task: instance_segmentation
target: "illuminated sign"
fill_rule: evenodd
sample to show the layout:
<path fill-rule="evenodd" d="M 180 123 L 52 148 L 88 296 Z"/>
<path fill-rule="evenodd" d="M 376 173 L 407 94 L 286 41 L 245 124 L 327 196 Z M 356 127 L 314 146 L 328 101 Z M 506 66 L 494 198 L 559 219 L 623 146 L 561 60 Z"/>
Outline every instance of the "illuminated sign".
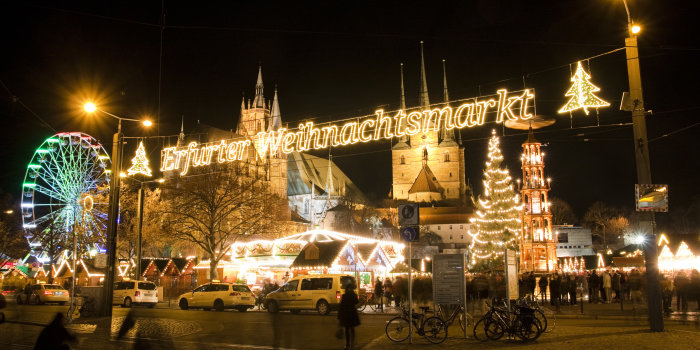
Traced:
<path fill-rule="evenodd" d="M 260 132 L 253 136 L 253 140 L 239 140 L 202 144 L 193 141 L 186 147 L 167 147 L 161 151 L 161 171 L 180 170 L 180 175 L 185 175 L 191 167 L 199 167 L 211 164 L 214 159 L 219 163 L 230 162 L 243 159 L 248 146 L 253 146 L 259 158 L 264 158 L 269 155 L 285 154 L 343 146 L 436 131 L 469 128 L 482 125 L 487 121 L 487 115 L 495 114 L 495 118 L 489 122 L 502 123 L 508 120 L 528 120 L 534 116 L 531 112 L 535 96 L 533 90 L 528 89 L 513 93 L 501 88 L 496 94 L 486 98 L 473 98 L 455 108 L 447 106 L 440 108 L 413 111 L 399 110 L 390 114 L 378 109 L 373 116 L 353 119 L 341 125 L 327 124 L 316 125 L 312 122 L 301 122 L 297 129 L 281 128 L 277 130 Z"/>

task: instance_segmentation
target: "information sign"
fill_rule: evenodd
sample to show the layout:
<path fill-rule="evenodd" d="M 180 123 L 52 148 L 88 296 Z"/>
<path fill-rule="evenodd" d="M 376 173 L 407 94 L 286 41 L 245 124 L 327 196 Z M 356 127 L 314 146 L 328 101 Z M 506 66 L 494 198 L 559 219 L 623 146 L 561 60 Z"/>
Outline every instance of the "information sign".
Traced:
<path fill-rule="evenodd" d="M 465 254 L 437 254 L 433 256 L 433 297 L 434 303 L 440 305 L 463 305 L 465 296 Z"/>

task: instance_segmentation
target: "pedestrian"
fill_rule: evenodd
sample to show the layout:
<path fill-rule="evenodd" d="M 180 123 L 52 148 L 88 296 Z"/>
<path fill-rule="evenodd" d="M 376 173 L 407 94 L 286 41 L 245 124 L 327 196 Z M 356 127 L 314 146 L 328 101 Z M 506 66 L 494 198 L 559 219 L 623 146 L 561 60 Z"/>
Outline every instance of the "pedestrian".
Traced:
<path fill-rule="evenodd" d="M 569 286 L 569 277 L 568 273 L 564 273 L 562 277 L 561 276 L 560 287 L 560 300 L 562 304 L 568 302 Z"/>
<path fill-rule="evenodd" d="M 642 303 L 642 276 L 639 270 L 635 269 L 631 273 L 629 283 L 630 286 L 632 303 Z"/>
<path fill-rule="evenodd" d="M 679 271 L 674 279 L 674 288 L 676 291 L 676 295 L 677 299 L 676 302 L 678 311 L 687 311 L 687 291 L 690 281 L 684 271 Z"/>
<path fill-rule="evenodd" d="M 28 304 L 30 303 L 30 298 L 32 291 L 31 284 L 29 283 L 27 283 L 24 289 L 25 298 L 25 303 Z"/>
<path fill-rule="evenodd" d="M 542 275 L 544 276 L 541 276 L 538 282 L 542 302 L 545 302 L 546 300 L 547 293 L 546 292 L 548 285 L 548 276 L 546 275 Z"/>
<path fill-rule="evenodd" d="M 660 273 L 659 276 L 659 282 L 661 290 L 663 310 L 666 315 L 670 314 L 672 310 L 671 306 L 672 302 L 673 292 L 673 284 L 670 278 L 668 278 L 664 275 Z"/>
<path fill-rule="evenodd" d="M 360 323 L 360 322 L 356 307 L 359 302 L 358 297 L 354 290 L 355 286 L 354 283 L 348 283 L 344 293 L 341 298 L 338 314 L 339 325 L 345 329 L 345 350 L 350 350 L 354 348 L 355 329 Z"/>
<path fill-rule="evenodd" d="M 570 303 L 573 305 L 577 304 L 576 303 L 576 294 L 578 285 L 576 277 L 574 274 L 570 274 L 569 279 L 569 291 L 568 289 Z"/>
<path fill-rule="evenodd" d="M 599 277 L 595 270 L 593 270 L 591 274 L 590 279 L 591 296 L 589 301 L 593 303 L 595 303 L 599 302 L 599 297 L 598 299 L 599 294 L 600 282 Z"/>
<path fill-rule="evenodd" d="M 387 306 L 391 306 L 391 302 L 393 297 L 393 290 L 392 292 L 393 285 L 391 280 L 387 277 L 384 282 L 384 294 L 386 298 L 386 302 Z"/>
<path fill-rule="evenodd" d="M 561 297 L 560 293 L 560 289 L 561 277 L 556 270 L 554 274 L 551 278 L 549 282 L 550 296 L 550 301 L 552 306 L 555 306 L 557 311 L 559 310 L 560 297 Z"/>
<path fill-rule="evenodd" d="M 377 310 L 382 310 L 383 312 L 383 297 L 384 289 L 383 284 L 379 277 L 376 278 L 374 289 L 374 299 L 377 304 Z"/>
<path fill-rule="evenodd" d="M 613 290 L 615 294 L 614 299 L 618 302 L 620 302 L 620 296 L 621 298 L 620 291 L 620 281 L 621 277 L 619 271 L 616 270 L 613 275 L 612 278 L 612 290 Z"/>
<path fill-rule="evenodd" d="M 76 339 L 64 326 L 63 315 L 61 312 L 57 313 L 52 322 L 47 325 L 40 333 L 36 341 L 34 348 L 36 350 L 50 349 L 65 350 L 70 349 L 69 343 L 76 343 Z"/>
<path fill-rule="evenodd" d="M 612 293 L 612 278 L 609 272 L 610 271 L 605 270 L 603 274 L 603 281 L 602 285 L 605 292 L 605 303 L 609 304 L 611 303 Z"/>
<path fill-rule="evenodd" d="M 534 272 L 530 272 L 528 278 L 528 292 L 533 299 L 534 299 L 535 295 L 536 283 L 536 278 L 534 274 Z"/>
<path fill-rule="evenodd" d="M 696 302 L 696 310 L 700 312 L 700 272 L 694 268 L 691 273 L 690 282 L 688 290 L 690 293 L 689 297 Z"/>

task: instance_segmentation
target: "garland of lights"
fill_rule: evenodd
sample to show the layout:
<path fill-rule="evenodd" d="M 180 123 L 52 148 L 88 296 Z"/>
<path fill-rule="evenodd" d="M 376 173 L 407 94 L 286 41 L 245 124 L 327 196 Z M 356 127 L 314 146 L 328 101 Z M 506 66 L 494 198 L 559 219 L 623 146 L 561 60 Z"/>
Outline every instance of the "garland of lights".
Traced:
<path fill-rule="evenodd" d="M 520 208 L 519 196 L 514 191 L 509 173 L 506 168 L 501 168 L 503 157 L 499 146 L 500 140 L 493 130 L 493 135 L 489 142 L 488 160 L 484 173 L 484 194 L 479 199 L 476 204 L 477 209 L 475 217 L 470 220 L 474 229 L 470 234 L 472 238 L 471 248 L 471 264 L 497 258 L 503 255 L 504 248 L 517 249 L 516 238 L 521 229 Z"/>
<path fill-rule="evenodd" d="M 134 158 L 131 159 L 132 165 L 127 171 L 128 175 L 141 174 L 151 177 L 153 175 L 149 166 L 149 161 L 146 155 L 145 149 L 142 140 L 137 149 Z"/>

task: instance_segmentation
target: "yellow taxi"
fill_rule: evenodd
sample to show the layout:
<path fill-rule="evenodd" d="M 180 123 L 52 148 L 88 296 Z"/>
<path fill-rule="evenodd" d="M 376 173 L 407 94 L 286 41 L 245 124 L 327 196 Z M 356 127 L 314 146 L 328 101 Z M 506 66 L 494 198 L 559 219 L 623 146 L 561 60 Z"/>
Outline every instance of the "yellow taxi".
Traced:
<path fill-rule="evenodd" d="M 57 303 L 62 305 L 69 301 L 70 296 L 70 292 L 59 285 L 51 284 L 36 284 L 31 286 L 30 285 L 31 292 L 28 299 L 25 293 L 18 294 L 17 301 L 20 304 L 30 304 L 34 303 L 38 304 L 51 303 Z"/>
<path fill-rule="evenodd" d="M 184 293 L 178 297 L 178 304 L 181 310 L 185 310 L 192 308 L 201 308 L 205 310 L 215 309 L 217 311 L 222 311 L 227 308 L 237 309 L 238 311 L 243 312 L 253 308 L 255 304 L 255 298 L 252 292 L 247 285 L 213 281 L 213 282 L 199 286 L 190 292 Z"/>
<path fill-rule="evenodd" d="M 356 286 L 353 276 L 342 274 L 319 274 L 317 275 L 305 275 L 295 276 L 277 290 L 270 293 L 266 296 L 265 304 L 269 313 L 275 313 L 281 310 L 289 310 L 295 314 L 302 310 L 315 310 L 322 315 L 326 315 L 332 310 L 338 309 L 341 298 L 346 286 L 351 283 Z"/>

